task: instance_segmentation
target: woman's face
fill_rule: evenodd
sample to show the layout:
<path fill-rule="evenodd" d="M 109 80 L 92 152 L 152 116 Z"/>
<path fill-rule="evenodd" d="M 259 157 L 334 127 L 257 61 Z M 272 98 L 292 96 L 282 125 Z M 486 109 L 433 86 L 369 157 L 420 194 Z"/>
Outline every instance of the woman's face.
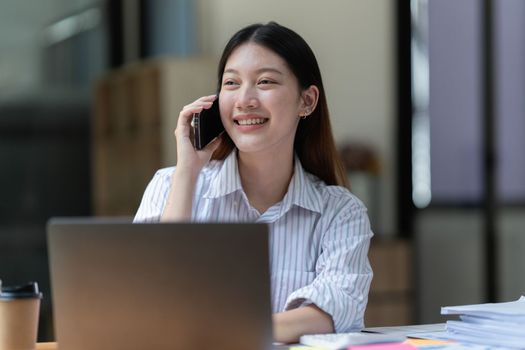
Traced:
<path fill-rule="evenodd" d="M 247 43 L 236 48 L 226 62 L 219 99 L 221 118 L 226 130 L 238 149 L 242 152 L 292 152 L 294 139 L 299 120 L 299 115 L 304 109 L 297 79 L 288 67 L 283 59 L 272 51 L 262 46 L 252 43 Z"/>

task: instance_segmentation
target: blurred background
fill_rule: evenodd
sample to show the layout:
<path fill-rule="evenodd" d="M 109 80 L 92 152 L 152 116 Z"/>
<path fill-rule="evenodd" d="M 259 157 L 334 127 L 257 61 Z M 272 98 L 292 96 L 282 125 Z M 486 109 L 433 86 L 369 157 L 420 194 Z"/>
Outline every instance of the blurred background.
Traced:
<path fill-rule="evenodd" d="M 353 190 L 367 205 L 375 234 L 369 256 L 375 273 L 365 321 L 367 326 L 440 322 L 440 306 L 516 299 L 525 292 L 525 156 L 525 2 L 518 0 L 394 0 L 268 0 L 263 2 L 248 0 L 1 0 L 0 5 L 0 149 L 2 194 L 0 200 L 0 277 L 6 286 L 38 280 L 45 296 L 41 310 L 39 340 L 54 340 L 45 234 L 46 221 L 52 216 L 132 216 L 138 207 L 144 189 L 156 169 L 176 163 L 172 133 L 181 106 L 215 90 L 218 57 L 231 34 L 247 24 L 274 20 L 297 31 L 313 47 L 322 71 L 336 139 L 348 171 Z"/>

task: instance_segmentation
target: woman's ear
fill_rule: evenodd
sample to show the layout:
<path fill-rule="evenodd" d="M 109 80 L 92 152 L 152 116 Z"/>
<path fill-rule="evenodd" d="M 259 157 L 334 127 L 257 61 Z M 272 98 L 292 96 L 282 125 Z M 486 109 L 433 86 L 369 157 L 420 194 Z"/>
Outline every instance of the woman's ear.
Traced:
<path fill-rule="evenodd" d="M 305 117 L 311 114 L 315 110 L 319 97 L 319 90 L 316 85 L 311 85 L 311 86 L 303 90 L 301 94 L 301 107 L 299 115 L 302 117 Z"/>

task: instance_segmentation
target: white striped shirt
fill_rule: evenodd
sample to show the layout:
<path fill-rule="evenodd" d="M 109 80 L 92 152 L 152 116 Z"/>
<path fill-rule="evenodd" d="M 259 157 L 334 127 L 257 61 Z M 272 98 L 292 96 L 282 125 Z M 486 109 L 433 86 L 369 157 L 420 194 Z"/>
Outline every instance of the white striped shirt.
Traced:
<path fill-rule="evenodd" d="M 277 312 L 313 303 L 332 316 L 336 332 L 347 332 L 361 329 L 364 325 L 363 319 L 372 274 L 367 255 L 372 235 L 366 209 L 361 201 L 341 186 L 329 186 L 302 168 L 299 158 L 295 157 L 294 173 L 285 196 L 282 201 L 274 205 L 261 215 L 257 210 L 250 205 L 242 187 L 237 165 L 236 152 L 232 152 L 224 161 L 211 161 L 201 172 L 198 178 L 192 206 L 192 220 L 198 222 L 260 222 L 269 224 L 272 311 Z M 157 171 L 147 188 L 135 218 L 135 222 L 155 222 L 159 221 L 169 193 L 174 166 Z"/>

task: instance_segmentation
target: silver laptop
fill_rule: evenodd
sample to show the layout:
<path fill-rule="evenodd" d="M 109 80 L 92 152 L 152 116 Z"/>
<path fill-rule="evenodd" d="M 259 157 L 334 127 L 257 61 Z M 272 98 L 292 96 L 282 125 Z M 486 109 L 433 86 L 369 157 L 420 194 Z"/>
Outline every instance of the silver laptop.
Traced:
<path fill-rule="evenodd" d="M 48 224 L 48 244 L 56 334 L 59 348 L 63 350 L 198 349 L 272 349 L 272 341 L 268 247 L 268 228 L 262 224 L 135 224 L 119 222 L 101 222 L 90 219 L 53 219 Z"/>

